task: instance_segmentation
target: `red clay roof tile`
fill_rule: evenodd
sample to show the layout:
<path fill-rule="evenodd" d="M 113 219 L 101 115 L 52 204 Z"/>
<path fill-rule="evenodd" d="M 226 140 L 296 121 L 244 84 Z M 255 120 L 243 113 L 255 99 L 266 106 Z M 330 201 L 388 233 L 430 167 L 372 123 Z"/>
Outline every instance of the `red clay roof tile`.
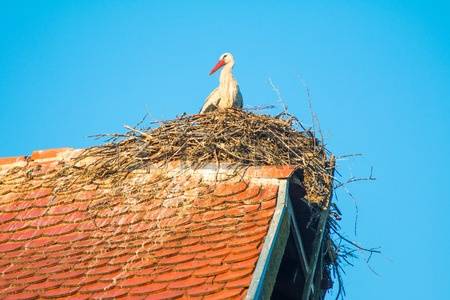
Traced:
<path fill-rule="evenodd" d="M 227 272 L 230 268 L 231 267 L 227 264 L 223 264 L 219 265 L 209 265 L 196 270 L 191 274 L 195 277 L 210 277 L 223 273 Z"/>
<path fill-rule="evenodd" d="M 22 278 L 20 282 L 22 285 L 26 285 L 26 286 L 34 284 L 43 282 L 47 280 L 47 276 L 37 275 L 33 276 L 31 276 L 26 278 Z"/>
<path fill-rule="evenodd" d="M 47 277 L 48 279 L 49 280 L 54 281 L 58 281 L 68 279 L 79 278 L 84 276 L 85 272 L 83 271 L 69 271 L 67 272 L 62 272 L 53 274 Z"/>
<path fill-rule="evenodd" d="M 248 283 L 251 279 L 251 275 L 248 275 L 244 277 L 243 278 L 232 281 L 228 281 L 225 285 L 225 289 L 245 288 L 247 288 L 248 287 Z"/>
<path fill-rule="evenodd" d="M 224 197 L 234 195 L 241 192 L 245 191 L 248 185 L 247 183 L 243 181 L 238 181 L 240 182 L 233 182 L 227 183 L 229 182 L 220 183 L 217 185 L 213 193 L 214 196 L 220 197 Z"/>
<path fill-rule="evenodd" d="M 23 247 L 23 243 L 19 242 L 8 242 L 6 243 L 0 244 L 0 252 L 3 253 L 14 251 L 15 251 Z"/>
<path fill-rule="evenodd" d="M 286 166 L 270 166 L 252 167 L 248 168 L 246 172 L 246 175 L 250 177 L 257 178 L 276 178 L 280 179 L 287 178 L 292 174 L 295 169 L 296 168 L 288 165 L 284 165 Z"/>
<path fill-rule="evenodd" d="M 8 157 L 0 158 L 0 165 L 7 165 L 12 164 L 17 162 L 26 161 L 26 158 L 23 156 L 19 156 L 15 157 Z"/>
<path fill-rule="evenodd" d="M 64 288 L 61 288 L 49 290 L 44 291 L 39 293 L 41 298 L 48 299 L 54 299 L 64 297 L 68 297 L 73 295 L 77 292 L 79 288 L 78 287 L 66 288 L 62 287 Z"/>
<path fill-rule="evenodd" d="M 61 282 L 49 281 L 44 281 L 46 282 L 41 282 L 33 284 L 30 285 L 25 288 L 26 291 L 45 291 L 58 288 L 61 284 Z"/>
<path fill-rule="evenodd" d="M 227 272 L 216 276 L 214 279 L 215 282 L 223 283 L 227 283 L 227 282 L 243 278 L 248 275 L 252 274 L 253 273 L 253 269 L 252 267 L 250 268 L 243 269 L 237 270 L 230 270 Z"/>
<path fill-rule="evenodd" d="M 192 271 L 169 271 L 171 272 L 164 273 L 155 277 L 154 280 L 154 282 L 160 283 L 165 282 L 169 282 L 176 281 L 181 279 L 185 279 L 191 276 L 192 275 Z"/>
<path fill-rule="evenodd" d="M 114 289 L 97 293 L 92 294 L 90 297 L 90 298 L 95 299 L 107 300 L 111 299 L 116 299 L 124 297 L 128 294 L 129 290 L 128 289 L 124 289 L 114 288 Z"/>
<path fill-rule="evenodd" d="M 57 155 L 71 150 L 71 148 L 55 148 L 57 149 L 38 150 L 33 152 L 31 156 L 31 159 L 34 160 L 46 159 L 51 158 L 55 158 Z"/>
<path fill-rule="evenodd" d="M 183 292 L 181 291 L 169 290 L 167 291 L 166 291 L 155 294 L 150 295 L 145 298 L 147 300 L 168 300 L 177 299 L 183 296 Z"/>
<path fill-rule="evenodd" d="M 258 249 L 254 249 L 246 252 L 240 253 L 232 253 L 227 256 L 224 261 L 224 262 L 229 263 L 234 263 L 239 262 L 255 257 L 259 255 L 259 251 Z"/>
<path fill-rule="evenodd" d="M 88 286 L 93 285 L 100 281 L 100 279 L 99 281 L 100 276 L 94 276 L 86 277 L 88 276 L 84 276 L 80 278 L 78 278 L 70 279 L 62 281 L 62 286 L 65 287 L 77 287 Z M 112 281 L 106 281 L 109 283 Z"/>
<path fill-rule="evenodd" d="M 24 294 L 28 294 L 31 292 L 27 291 L 24 291 L 24 290 L 26 286 L 10 285 L 12 286 L 10 286 L 2 291 L 3 294 L 15 296 L 19 294 L 22 294 L 22 291 Z M 15 299 L 12 297 L 8 299 Z"/>
<path fill-rule="evenodd" d="M 5 300 L 32 300 L 40 298 L 38 297 L 40 296 L 36 293 L 32 292 L 19 292 L 21 293 L 17 293 L 10 295 L 9 295 L 4 298 L 1 299 Z"/>
<path fill-rule="evenodd" d="M 15 212 L 7 212 L 1 211 L 0 214 L 0 222 L 1 224 L 5 224 L 10 221 L 14 219 L 17 215 L 19 213 Z"/>
<path fill-rule="evenodd" d="M 79 292 L 83 294 L 88 294 L 105 291 L 112 288 L 113 287 L 111 283 L 107 282 L 105 282 L 97 281 L 97 282 L 85 285 L 79 289 Z"/>
<path fill-rule="evenodd" d="M 112 187 L 108 180 L 93 183 L 85 182 L 76 183 L 69 189 L 57 189 L 57 181 L 51 177 L 68 163 L 66 158 L 79 152 L 68 149 L 52 149 L 44 151 L 35 151 L 28 160 L 23 157 L 0 159 L 0 230 L 0 272 L 4 273 L 0 294 L 25 298 L 92 298 L 105 299 L 121 298 L 173 299 L 183 297 L 213 299 L 242 298 L 248 288 L 275 207 L 279 181 L 275 178 L 285 178 L 292 173 L 293 167 L 249 167 L 243 175 L 216 182 L 200 171 L 177 172 L 171 173 L 171 169 L 183 167 L 180 163 L 173 163 L 157 172 L 147 171 L 130 175 L 130 180 L 125 182 L 132 190 L 133 184 L 141 182 L 138 188 L 142 193 L 113 196 L 108 194 Z M 257 181 L 264 177 L 273 178 L 269 181 Z M 58 175 L 62 181 L 65 175 Z"/>
<path fill-rule="evenodd" d="M 206 277 L 201 277 L 203 278 L 197 277 L 189 277 L 183 280 L 180 280 L 173 282 L 170 283 L 167 288 L 170 289 L 179 289 L 186 290 L 191 288 L 192 287 L 201 285 L 205 283 L 207 279 Z"/>
<path fill-rule="evenodd" d="M 215 283 L 209 284 L 208 283 L 197 287 L 190 288 L 188 291 L 188 295 L 191 296 L 206 296 L 220 291 L 224 289 L 223 288 L 224 284 L 219 284 Z"/>
<path fill-rule="evenodd" d="M 164 283 L 153 283 L 142 286 L 134 287 L 136 288 L 131 289 L 129 293 L 131 296 L 140 295 L 148 295 L 153 294 L 157 292 L 163 291 L 168 285 L 168 283 L 166 282 Z"/>
<path fill-rule="evenodd" d="M 231 252 L 231 250 L 227 248 L 223 248 L 221 249 L 215 249 L 199 253 L 195 256 L 196 260 L 207 260 L 213 258 L 221 257 L 225 257 L 227 255 Z"/>
<path fill-rule="evenodd" d="M 233 299 L 242 298 L 238 296 L 243 293 L 244 289 L 243 288 L 239 289 L 240 288 L 236 289 L 220 290 L 219 292 L 207 295 L 202 299 L 207 300 L 218 300 Z"/>
<path fill-rule="evenodd" d="M 152 279 L 148 277 L 131 277 L 133 278 L 129 278 L 119 283 L 118 286 L 125 288 L 130 288 L 138 286 L 143 286 L 152 281 Z"/>

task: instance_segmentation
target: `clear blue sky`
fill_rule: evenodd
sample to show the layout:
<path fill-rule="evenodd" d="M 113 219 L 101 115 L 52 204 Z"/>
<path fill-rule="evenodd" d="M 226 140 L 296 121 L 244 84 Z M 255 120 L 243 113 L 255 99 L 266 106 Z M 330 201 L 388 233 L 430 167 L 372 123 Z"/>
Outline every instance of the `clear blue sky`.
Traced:
<path fill-rule="evenodd" d="M 110 1 L 1 1 L 0 6 L 0 157 L 27 154 L 36 149 L 63 147 L 84 147 L 95 143 L 88 134 L 123 131 L 123 124 L 135 124 L 147 112 L 154 119 L 167 119 L 183 112 L 195 113 L 217 81 L 217 77 L 209 77 L 208 72 L 222 52 L 232 51 L 237 61 L 235 74 L 240 84 L 246 105 L 277 104 L 276 96 L 268 83 L 269 77 L 278 86 L 289 109 L 307 124 L 311 124 L 307 100 L 300 78 L 304 79 L 311 90 L 314 109 L 318 115 L 329 149 L 337 154 L 364 153 L 364 157 L 349 161 L 339 161 L 339 168 L 344 175 L 365 176 L 373 165 L 377 182 L 355 184 L 349 187 L 356 200 L 350 199 L 344 190 L 338 191 L 340 205 L 344 212 L 342 224 L 349 237 L 367 246 L 381 246 L 383 254 L 372 259 L 371 266 L 380 276 L 373 274 L 363 261 L 347 269 L 346 284 L 348 299 L 450 299 L 449 175 L 450 51 L 450 6 L 443 1 L 373 1 L 310 2 L 299 1 L 228 1 Z M 354 200 L 359 206 L 358 235 L 354 237 L 353 226 L 355 213 Z"/>

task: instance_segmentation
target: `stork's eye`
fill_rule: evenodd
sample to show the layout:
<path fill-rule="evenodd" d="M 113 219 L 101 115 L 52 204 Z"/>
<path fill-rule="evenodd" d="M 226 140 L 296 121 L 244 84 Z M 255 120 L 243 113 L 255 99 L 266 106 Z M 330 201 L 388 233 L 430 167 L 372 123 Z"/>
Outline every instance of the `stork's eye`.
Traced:
<path fill-rule="evenodd" d="M 223 59 L 227 57 L 227 55 L 225 55 L 224 54 Z"/>

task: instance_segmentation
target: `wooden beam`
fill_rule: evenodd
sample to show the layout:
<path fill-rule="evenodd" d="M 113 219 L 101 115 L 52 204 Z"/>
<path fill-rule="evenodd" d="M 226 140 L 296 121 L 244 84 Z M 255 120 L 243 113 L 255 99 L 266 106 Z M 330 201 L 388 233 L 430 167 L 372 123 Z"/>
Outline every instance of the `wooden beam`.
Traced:
<path fill-rule="evenodd" d="M 311 288 L 315 275 L 317 265 L 322 246 L 324 233 L 326 228 L 326 224 L 329 216 L 329 205 L 331 201 L 333 189 L 333 180 L 335 165 L 335 160 L 334 156 L 330 156 L 330 166 L 331 170 L 330 175 L 330 190 L 329 195 L 325 198 L 327 204 L 325 208 L 320 212 L 320 216 L 316 231 L 316 235 L 313 242 L 312 249 L 312 256 L 309 265 L 310 269 L 305 281 L 305 284 L 302 297 L 302 300 L 310 300 L 311 292 Z M 320 288 L 316 291 L 319 292 Z"/>
<path fill-rule="evenodd" d="M 292 231 L 294 238 L 294 239 L 300 260 L 303 273 L 304 275 L 305 273 L 305 279 L 308 273 L 309 275 L 310 268 L 308 264 L 308 261 L 305 249 L 303 244 L 301 232 L 295 219 L 295 215 L 293 209 L 292 203 L 290 198 L 288 197 L 287 205 L 289 214 L 290 215 Z M 314 293 L 314 287 L 315 286 L 311 285 L 312 293 Z"/>
<path fill-rule="evenodd" d="M 312 251 L 312 255 L 309 266 L 310 266 L 310 271 L 307 275 L 305 282 L 305 287 L 303 293 L 302 300 L 309 300 L 311 293 L 311 288 L 309 288 L 312 284 L 315 274 L 317 264 L 320 253 L 321 246 L 325 229 L 326 222 L 329 214 L 329 210 L 327 209 L 320 213 L 320 217 L 317 229 L 315 238 L 313 242 Z"/>

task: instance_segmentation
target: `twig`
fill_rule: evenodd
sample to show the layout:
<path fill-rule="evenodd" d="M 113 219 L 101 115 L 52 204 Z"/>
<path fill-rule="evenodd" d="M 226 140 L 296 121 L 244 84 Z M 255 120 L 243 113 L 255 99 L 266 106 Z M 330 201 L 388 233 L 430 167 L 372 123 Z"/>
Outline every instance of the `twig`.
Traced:
<path fill-rule="evenodd" d="M 151 136 L 144 132 L 132 127 L 128 125 L 124 125 L 124 129 L 125 128 L 131 131 L 138 133 L 143 136 L 146 137 L 151 138 Z"/>
<path fill-rule="evenodd" d="M 344 182 L 339 182 L 334 188 L 335 190 L 341 187 L 354 182 L 363 181 L 373 181 L 377 179 L 374 177 L 373 176 L 373 168 L 372 166 L 370 172 L 369 176 L 365 177 L 351 177 Z"/>
<path fill-rule="evenodd" d="M 276 86 L 275 85 L 270 77 L 269 77 L 268 81 L 273 91 L 276 93 L 277 97 L 277 102 L 280 103 L 281 106 L 283 110 L 283 113 L 287 113 L 288 111 L 288 107 L 284 101 L 281 96 L 281 93 L 278 87 Z"/>

